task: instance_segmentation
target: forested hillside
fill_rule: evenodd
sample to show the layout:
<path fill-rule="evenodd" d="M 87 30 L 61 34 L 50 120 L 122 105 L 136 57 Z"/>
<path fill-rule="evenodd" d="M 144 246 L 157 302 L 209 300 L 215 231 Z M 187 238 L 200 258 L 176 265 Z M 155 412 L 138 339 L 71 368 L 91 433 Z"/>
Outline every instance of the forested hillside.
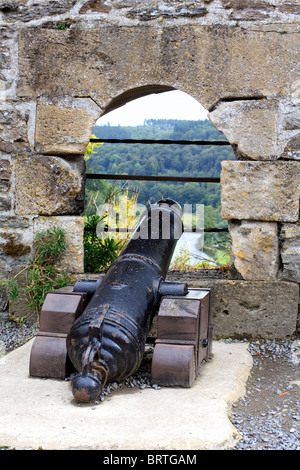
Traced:
<path fill-rule="evenodd" d="M 104 143 L 94 150 L 94 154 L 90 155 L 87 161 L 87 173 L 142 175 L 170 175 L 219 177 L 221 170 L 221 161 L 235 158 L 231 146 L 162 145 L 124 144 L 112 144 Z M 223 134 L 217 131 L 208 120 L 198 121 L 164 120 L 152 120 L 145 120 L 143 126 L 131 127 L 95 126 L 93 131 L 94 135 L 101 139 L 161 139 L 184 140 L 204 140 L 209 141 L 226 140 Z M 142 182 L 130 181 L 129 186 L 130 190 L 137 190 L 139 194 L 139 202 L 144 204 L 148 201 L 153 202 L 163 197 L 173 198 L 181 204 L 203 204 L 212 208 L 205 211 L 215 215 L 212 224 L 221 223 L 224 227 L 224 221 L 219 217 L 215 220 L 220 211 L 220 185 L 211 183 L 153 182 Z M 104 182 L 88 180 L 87 191 L 87 203 L 91 199 L 92 191 L 99 191 L 97 201 L 101 202 L 108 190 L 108 182 Z M 117 185 L 124 187 L 124 181 L 117 183 Z"/>
<path fill-rule="evenodd" d="M 91 152 L 86 154 L 87 173 L 137 175 L 157 175 L 219 177 L 221 172 L 221 161 L 235 158 L 231 146 L 220 146 L 212 145 L 198 146 L 194 145 L 128 144 L 115 144 L 103 143 L 87 147 Z M 108 200 L 116 206 L 119 201 L 118 197 L 125 189 L 128 200 L 132 195 L 132 201 L 136 201 L 144 205 L 155 202 L 163 197 L 174 199 L 184 207 L 184 204 L 193 204 L 193 214 L 195 214 L 197 204 L 204 204 L 204 220 L 206 228 L 223 228 L 227 226 L 227 221 L 221 219 L 220 185 L 212 183 L 152 182 L 94 180 L 88 179 L 86 189 L 86 215 L 89 215 L 87 223 L 95 223 L 94 215 L 100 205 Z M 225 140 L 224 136 L 215 129 L 209 121 L 154 120 L 144 120 L 144 125 L 135 127 L 111 126 L 94 126 L 93 135 L 100 139 L 134 139 L 143 140 L 147 139 L 166 140 L 195 140 L 210 141 Z M 204 237 L 204 251 L 220 265 L 228 263 L 229 257 L 230 241 L 227 234 L 222 233 L 206 233 Z M 95 247 L 90 251 L 91 243 L 88 237 L 93 235 L 86 233 L 85 260 L 92 259 L 91 267 L 86 261 L 86 269 L 92 270 L 97 259 Z M 99 248 L 101 261 L 103 257 L 103 245 L 97 241 Z M 186 269 L 186 261 L 182 262 L 180 257 L 179 265 L 183 264 Z M 106 240 L 105 243 L 114 243 L 114 240 Z M 112 253 L 110 244 L 107 252 Z M 115 196 L 110 200 L 111 193 Z M 186 254 L 182 254 L 185 261 Z"/>

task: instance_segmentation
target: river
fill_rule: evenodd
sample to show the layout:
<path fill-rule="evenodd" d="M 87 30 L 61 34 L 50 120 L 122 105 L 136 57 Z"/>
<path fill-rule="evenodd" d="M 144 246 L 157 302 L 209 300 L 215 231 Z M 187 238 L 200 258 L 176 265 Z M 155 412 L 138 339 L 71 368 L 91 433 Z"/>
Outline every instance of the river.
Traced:
<path fill-rule="evenodd" d="M 174 252 L 172 260 L 177 256 L 180 255 L 180 249 L 187 249 L 190 254 L 191 259 L 190 260 L 191 264 L 193 264 L 203 260 L 211 260 L 210 256 L 203 251 L 199 250 L 196 245 L 200 235 L 199 233 L 190 233 L 184 232 L 181 237 L 178 241 Z"/>

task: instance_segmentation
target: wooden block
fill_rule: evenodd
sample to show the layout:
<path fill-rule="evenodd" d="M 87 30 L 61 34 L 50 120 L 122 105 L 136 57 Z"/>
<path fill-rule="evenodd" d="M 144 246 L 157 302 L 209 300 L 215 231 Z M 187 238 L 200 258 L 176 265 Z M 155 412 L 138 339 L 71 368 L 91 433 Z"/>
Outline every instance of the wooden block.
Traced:
<path fill-rule="evenodd" d="M 184 297 L 174 296 L 168 296 L 163 299 L 172 299 L 181 300 L 179 299 L 186 300 L 198 300 L 201 305 L 201 311 L 199 314 L 201 313 L 201 319 L 199 318 L 200 322 L 199 329 L 199 335 L 203 334 L 207 330 L 210 323 L 210 289 L 200 288 L 189 288 L 187 293 Z"/>
<path fill-rule="evenodd" d="M 152 362 L 152 382 L 164 386 L 173 386 L 190 387 L 198 374 L 200 365 L 203 360 L 209 358 L 211 354 L 211 345 L 212 339 L 210 317 L 210 289 L 189 289 L 185 296 L 163 296 L 157 317 L 157 339 L 155 344 Z"/>
<path fill-rule="evenodd" d="M 168 296 L 163 299 L 163 301 L 175 302 L 178 308 L 182 310 L 181 306 L 186 302 L 198 301 L 200 305 L 197 313 L 198 317 L 198 326 L 197 335 L 193 338 L 191 332 L 186 333 L 187 328 L 192 327 L 186 325 L 183 327 L 180 339 L 190 340 L 192 339 L 197 340 L 196 355 L 196 371 L 198 370 L 198 366 L 203 360 L 211 357 L 212 353 L 212 333 L 210 305 L 210 289 L 200 288 L 190 288 L 184 297 L 174 296 Z M 174 337 L 172 330 L 168 335 L 163 329 L 161 334 L 158 325 L 157 332 L 157 338 L 170 338 L 179 339 L 179 335 L 177 333 Z M 163 315 L 167 314 L 168 310 L 162 302 L 160 310 L 157 319 L 159 325 L 160 312 Z M 170 328 L 170 318 L 168 323 L 163 321 L 163 324 L 167 324 L 167 328 Z M 190 308 L 192 304 L 187 304 Z M 182 327 L 178 323 L 178 327 Z M 196 313 L 196 308 L 193 312 Z"/>
<path fill-rule="evenodd" d="M 169 344 L 164 342 L 160 343 L 159 342 L 155 344 L 155 346 L 153 354 L 151 376 L 152 383 L 162 386 L 176 386 L 190 388 L 195 379 L 195 347 L 191 344 Z"/>
<path fill-rule="evenodd" d="M 44 377 L 58 379 L 65 379 L 74 369 L 68 357 L 66 345 L 66 340 L 68 332 L 76 319 L 82 312 L 85 305 L 86 295 L 83 293 L 72 293 L 73 286 L 70 285 L 56 291 L 48 293 L 46 297 L 40 313 L 40 330 L 32 345 L 29 370 L 30 376 L 35 377 Z"/>
<path fill-rule="evenodd" d="M 40 313 L 40 331 L 45 332 L 62 333 L 67 334 L 77 317 L 82 313 L 83 307 L 83 295 L 79 293 L 74 294 L 61 292 L 49 292 L 46 297 Z"/>
<path fill-rule="evenodd" d="M 164 297 L 162 300 L 158 314 L 157 321 L 157 337 L 160 339 L 165 339 L 180 340 L 184 339 L 190 341 L 198 341 L 199 335 L 199 318 L 201 303 L 199 300 L 188 299 L 184 298 L 172 298 Z"/>
<path fill-rule="evenodd" d="M 69 375 L 72 370 L 72 366 L 67 356 L 66 339 L 66 334 L 60 334 L 41 333 L 36 336 L 31 349 L 29 370 L 30 376 L 35 377 L 60 379 L 64 379 Z"/>

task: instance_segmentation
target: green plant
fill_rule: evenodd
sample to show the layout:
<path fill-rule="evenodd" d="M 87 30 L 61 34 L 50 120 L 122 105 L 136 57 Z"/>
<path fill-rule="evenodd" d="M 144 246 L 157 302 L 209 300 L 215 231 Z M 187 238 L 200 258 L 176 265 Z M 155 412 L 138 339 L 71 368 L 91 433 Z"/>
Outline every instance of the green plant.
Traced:
<path fill-rule="evenodd" d="M 34 253 L 33 258 L 28 259 L 28 265 L 13 277 L 15 278 L 8 280 L 4 279 L 0 281 L 0 285 L 6 292 L 10 301 L 17 301 L 23 293 L 27 298 L 29 307 L 33 308 L 37 314 L 37 318 L 46 296 L 47 292 L 64 286 L 70 283 L 70 277 L 65 273 L 58 272 L 57 263 L 66 248 L 65 231 L 55 227 L 53 227 L 45 231 L 39 233 L 35 236 L 33 247 Z M 18 283 L 18 276 L 26 270 L 27 275 L 27 281 L 25 287 L 20 287 Z"/>
<path fill-rule="evenodd" d="M 55 227 L 53 227 L 45 231 L 39 233 L 35 236 L 34 243 L 34 249 L 35 253 L 34 257 L 32 261 L 36 264 L 47 267 L 49 267 L 58 260 L 66 248 L 65 231 Z"/>
<path fill-rule="evenodd" d="M 193 263 L 191 257 L 191 256 L 187 248 L 181 248 L 178 255 L 176 255 L 172 261 L 170 268 L 171 270 L 196 271 L 194 270 L 205 269 L 209 269 L 213 266 L 214 266 L 213 262 L 210 260 L 203 260 Z"/>
<path fill-rule="evenodd" d="M 87 146 L 84 156 L 84 158 L 86 161 L 90 159 L 90 155 L 92 155 L 96 153 L 97 147 L 98 149 L 100 145 L 103 145 L 103 142 L 99 142 L 95 143 L 89 142 L 89 144 Z M 90 138 L 93 139 L 97 138 L 97 136 L 93 134 L 91 134 Z"/>
<path fill-rule="evenodd" d="M 55 27 L 55 29 L 60 30 L 66 30 L 71 26 L 66 23 L 62 22 L 58 22 Z"/>
<path fill-rule="evenodd" d="M 229 265 L 231 256 L 232 249 L 231 246 L 232 246 L 230 234 L 220 232 L 218 233 L 210 233 L 206 234 L 205 251 L 209 256 L 213 257 L 216 262 L 218 266 L 222 267 Z"/>
<path fill-rule="evenodd" d="M 3 294 L 5 292 L 8 296 L 10 300 L 17 300 L 19 296 L 19 290 L 18 285 L 15 279 L 11 279 L 7 280 L 8 279 L 2 279 L 0 282 L 0 288 Z"/>
<path fill-rule="evenodd" d="M 130 236 L 130 232 L 114 232 L 112 236 L 100 237 L 96 230 L 98 223 L 103 230 L 105 227 L 116 228 L 134 228 L 139 212 L 136 213 L 134 209 L 137 203 L 138 195 L 135 191 L 131 194 L 128 189 L 122 189 L 112 186 L 111 190 L 105 202 L 112 208 L 115 216 L 111 216 L 108 212 L 101 216 L 90 213 L 90 205 L 96 205 L 94 200 L 90 200 L 90 204 L 86 207 L 84 239 L 84 267 L 86 272 L 97 273 L 107 269 L 112 262 L 118 257 Z M 120 214 L 126 214 L 126 221 L 121 220 Z"/>
<path fill-rule="evenodd" d="M 35 253 L 33 258 L 29 260 L 29 267 L 28 271 L 26 292 L 29 299 L 29 306 L 35 307 L 37 311 L 41 308 L 48 291 L 57 289 L 66 285 L 70 282 L 69 276 L 65 273 L 60 273 L 56 266 L 58 261 L 66 248 L 65 231 L 58 228 L 54 227 L 37 234 L 35 238 L 34 249 Z"/>
<path fill-rule="evenodd" d="M 105 270 L 117 257 L 123 246 L 122 241 L 111 238 L 100 239 L 96 231 L 97 224 L 106 218 L 106 215 L 102 217 L 95 215 L 89 215 L 85 217 L 85 227 L 83 245 L 84 243 L 84 267 L 86 272 L 96 273 Z"/>

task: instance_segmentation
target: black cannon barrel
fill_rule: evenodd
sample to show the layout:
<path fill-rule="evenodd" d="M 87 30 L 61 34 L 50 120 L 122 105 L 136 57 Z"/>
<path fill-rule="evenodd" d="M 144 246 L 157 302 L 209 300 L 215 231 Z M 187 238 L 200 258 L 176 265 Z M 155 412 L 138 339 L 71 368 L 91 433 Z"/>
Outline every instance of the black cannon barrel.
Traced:
<path fill-rule="evenodd" d="M 158 307 L 161 296 L 170 294 L 185 295 L 187 291 L 187 284 L 164 281 L 177 241 L 182 233 L 182 209 L 174 200 L 160 200 L 143 214 L 139 225 L 119 257 L 112 264 L 100 283 L 96 286 L 94 295 L 83 313 L 74 323 L 67 337 L 68 356 L 78 372 L 72 379 L 72 392 L 78 402 L 89 402 L 95 400 L 100 394 L 106 382 L 120 380 L 133 374 L 140 365 L 144 352 L 146 340 L 153 317 Z"/>

